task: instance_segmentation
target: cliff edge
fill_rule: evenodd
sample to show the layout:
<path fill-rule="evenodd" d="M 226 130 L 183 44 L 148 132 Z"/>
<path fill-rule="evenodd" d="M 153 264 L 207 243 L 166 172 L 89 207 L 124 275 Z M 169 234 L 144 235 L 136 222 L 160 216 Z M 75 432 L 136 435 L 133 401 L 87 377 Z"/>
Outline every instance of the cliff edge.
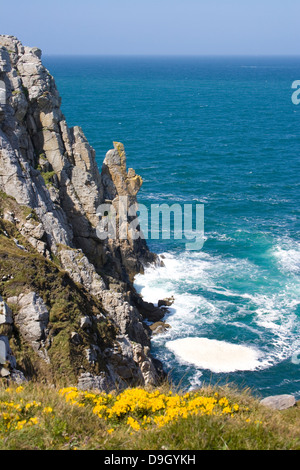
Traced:
<path fill-rule="evenodd" d="M 95 153 L 80 127 L 69 128 L 61 111 L 61 101 L 54 79 L 41 62 L 41 51 L 37 48 L 24 47 L 18 39 L 12 36 L 0 36 L 0 295 L 0 372 L 2 377 L 18 381 L 35 377 L 49 381 L 77 382 L 79 387 L 104 389 L 135 384 L 157 384 L 162 372 L 159 362 L 152 359 L 150 352 L 150 330 L 143 320 L 163 318 L 165 312 L 143 301 L 133 288 L 134 275 L 143 271 L 144 264 L 157 262 L 157 256 L 150 252 L 144 240 L 133 236 L 129 229 L 130 218 L 125 220 L 126 239 L 112 238 L 101 240 L 97 234 L 100 205 L 109 204 L 115 208 L 117 227 L 120 223 L 119 199 L 126 197 L 129 205 L 134 205 L 143 180 L 131 169 L 126 169 L 126 154 L 122 144 L 115 141 L 113 149 L 108 151 L 100 174 L 95 159 Z"/>

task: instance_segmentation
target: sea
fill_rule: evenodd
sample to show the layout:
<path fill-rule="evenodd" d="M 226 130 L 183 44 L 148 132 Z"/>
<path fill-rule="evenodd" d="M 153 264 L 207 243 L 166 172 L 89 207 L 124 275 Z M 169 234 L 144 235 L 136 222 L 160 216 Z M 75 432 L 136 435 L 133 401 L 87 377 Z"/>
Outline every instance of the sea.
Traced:
<path fill-rule="evenodd" d="M 129 168 L 134 168 L 144 181 L 137 200 L 151 211 L 153 205 L 190 205 L 196 212 L 196 205 L 204 208 L 204 242 L 199 249 L 188 249 L 184 239 L 175 239 L 171 230 L 169 238 L 149 236 L 147 241 L 151 250 L 162 257 L 164 265 L 149 267 L 134 280 L 136 288 L 146 300 L 154 303 L 174 295 L 174 301 L 164 319 L 170 326 L 165 332 L 152 338 L 152 355 L 161 360 L 172 384 L 187 389 L 193 389 L 205 384 L 233 384 L 240 388 L 248 388 L 261 397 L 280 394 L 291 394 L 300 399 L 300 171 L 300 107 L 292 102 L 292 84 L 300 78 L 300 57 L 167 57 L 45 56 L 43 62 L 55 79 L 62 101 L 62 109 L 69 126 L 80 125 L 94 150 L 100 171 L 106 153 L 116 141 L 124 143 Z"/>

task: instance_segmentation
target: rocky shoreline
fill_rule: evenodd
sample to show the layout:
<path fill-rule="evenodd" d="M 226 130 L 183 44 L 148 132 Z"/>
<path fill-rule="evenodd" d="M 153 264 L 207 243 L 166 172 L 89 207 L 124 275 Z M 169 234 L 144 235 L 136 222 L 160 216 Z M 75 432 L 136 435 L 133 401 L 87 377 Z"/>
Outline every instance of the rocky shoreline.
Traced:
<path fill-rule="evenodd" d="M 60 382 L 75 383 L 82 389 L 96 388 L 105 390 L 132 385 L 156 385 L 164 375 L 162 365 L 151 357 L 151 329 L 145 321 L 162 322 L 167 306 L 163 303 L 157 307 L 143 300 L 134 289 L 133 279 L 148 263 L 160 263 L 159 257 L 149 251 L 145 240 L 131 236 L 124 240 L 100 240 L 97 234 L 98 215 L 97 208 L 104 203 L 114 205 L 119 223 L 118 203 L 121 196 L 126 196 L 130 205 L 134 204 L 143 180 L 131 169 L 126 169 L 126 154 L 122 144 L 115 141 L 113 149 L 107 152 L 101 172 L 97 168 L 94 151 L 80 127 L 69 128 L 61 110 L 61 100 L 53 78 L 41 61 L 41 51 L 37 48 L 24 47 L 18 39 L 12 36 L 0 36 L 0 82 L 6 98 L 0 102 L 0 356 L 0 375 L 6 380 L 18 381 L 36 379 L 52 383 Z"/>

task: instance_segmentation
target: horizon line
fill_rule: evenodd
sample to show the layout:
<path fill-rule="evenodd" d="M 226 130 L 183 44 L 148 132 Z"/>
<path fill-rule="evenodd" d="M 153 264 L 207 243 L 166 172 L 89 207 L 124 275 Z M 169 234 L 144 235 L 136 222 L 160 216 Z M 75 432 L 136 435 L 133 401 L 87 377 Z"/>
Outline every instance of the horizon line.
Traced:
<path fill-rule="evenodd" d="M 124 54 L 120 53 L 102 54 L 95 53 L 93 54 L 71 53 L 45 53 L 41 52 L 43 57 L 114 57 L 118 58 L 123 57 L 134 57 L 149 58 L 153 57 L 170 58 L 221 58 L 228 58 L 232 57 L 237 58 L 273 58 L 277 57 L 284 58 L 300 58 L 300 54 L 271 54 L 273 53 L 265 54 L 242 54 L 240 53 L 216 54 L 158 54 L 160 53 L 154 54 L 140 54 L 128 53 Z"/>

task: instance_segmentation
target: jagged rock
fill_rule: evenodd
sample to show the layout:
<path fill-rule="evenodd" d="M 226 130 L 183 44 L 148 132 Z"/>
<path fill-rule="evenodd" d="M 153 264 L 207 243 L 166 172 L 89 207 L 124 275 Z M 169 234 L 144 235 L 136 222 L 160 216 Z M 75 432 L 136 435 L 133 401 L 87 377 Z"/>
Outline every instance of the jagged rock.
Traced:
<path fill-rule="evenodd" d="M 0 297 L 0 325 L 3 324 L 12 324 L 13 322 L 12 313 L 10 309 L 7 305 L 3 300 L 1 296 Z"/>
<path fill-rule="evenodd" d="M 291 395 L 283 394 L 281 395 L 271 396 L 264 398 L 261 402 L 262 405 L 269 407 L 275 410 L 283 410 L 295 406 L 296 402 L 295 396 Z"/>
<path fill-rule="evenodd" d="M 1 103 L 0 120 L 0 190 L 10 198 L 12 208 L 5 207 L 5 223 L 9 221 L 30 244 L 39 256 L 54 260 L 76 284 L 81 286 L 102 305 L 105 319 L 99 309 L 94 313 L 103 321 L 109 318 L 120 335 L 128 338 L 128 342 L 117 341 L 119 353 L 108 354 L 106 368 L 113 383 L 123 384 L 124 377 L 146 383 L 155 381 L 155 367 L 149 352 L 150 334 L 143 321 L 148 316 L 155 320 L 163 318 L 164 311 L 144 304 L 133 291 L 133 279 L 136 274 L 143 271 L 145 264 L 156 261 L 157 257 L 150 252 L 144 239 L 135 237 L 137 231 L 129 229 L 130 217 L 120 223 L 119 202 L 121 197 L 128 197 L 128 206 L 135 207 L 142 180 L 132 168 L 127 171 L 125 150 L 121 143 L 114 142 L 114 148 L 107 153 L 101 175 L 96 164 L 95 153 L 80 127 L 69 128 L 60 108 L 61 100 L 53 78 L 41 61 L 41 51 L 37 48 L 24 47 L 18 39 L 12 36 L 0 36 L 0 76 L 5 86 L 5 104 Z M 38 292 L 26 292 L 9 301 L 16 306 L 15 322 L 22 336 L 45 362 L 50 362 L 46 347 L 49 316 L 48 310 Z M 98 207 L 106 201 L 116 208 L 117 221 L 122 231 L 128 234 L 127 239 L 99 239 L 97 232 L 99 221 Z M 91 364 L 97 363 L 102 353 L 91 334 L 89 347 L 85 350 Z M 27 247 L 16 239 L 18 248 L 28 254 Z M 26 206 L 31 209 L 30 215 L 19 208 Z M 99 383 L 109 379 L 94 375 Z M 118 292 L 110 288 L 110 284 L 118 285 Z M 88 328 L 85 319 L 81 328 Z M 73 346 L 77 336 L 72 336 Z M 89 335 L 88 329 L 83 334 Z"/>
<path fill-rule="evenodd" d="M 72 249 L 64 248 L 59 250 L 59 256 L 61 263 L 63 267 L 70 275 L 72 279 L 76 282 L 83 284 L 93 295 L 97 296 L 101 296 L 102 292 L 106 289 L 105 283 L 100 276 L 96 271 L 95 268 L 88 260 L 81 249 L 76 250 Z"/>
<path fill-rule="evenodd" d="M 141 370 L 137 363 L 134 359 L 134 343 L 131 343 L 128 337 L 124 335 L 120 335 L 117 340 L 113 348 L 109 348 L 104 351 L 105 356 L 109 363 L 111 368 L 115 375 L 121 378 L 121 380 L 126 382 L 127 384 L 143 382 L 143 375 Z"/>
<path fill-rule="evenodd" d="M 15 221 L 14 214 L 10 212 L 5 212 L 3 218 L 4 220 L 8 221 L 13 224 L 15 224 Z"/>
<path fill-rule="evenodd" d="M 162 320 L 166 313 L 166 309 L 159 307 L 155 307 L 154 303 L 144 301 L 144 300 L 140 298 L 136 298 L 138 309 L 139 307 L 139 312 L 140 312 L 144 319 L 146 319 L 151 322 L 158 322 Z"/>
<path fill-rule="evenodd" d="M 151 330 L 153 335 L 156 335 L 164 333 L 169 329 L 172 327 L 168 324 L 164 322 L 156 322 L 149 326 Z"/>
<path fill-rule="evenodd" d="M 135 197 L 142 185 L 142 178 L 136 174 L 133 169 L 129 169 L 127 173 L 126 164 L 126 156 L 123 144 L 119 142 L 113 142 L 114 149 L 107 152 L 103 165 L 101 174 L 105 193 L 105 199 L 114 200 L 118 196 Z"/>
<path fill-rule="evenodd" d="M 97 363 L 99 356 L 101 357 L 101 351 L 99 347 L 97 345 L 91 344 L 89 348 L 85 350 L 86 357 L 87 361 L 91 364 L 93 364 Z"/>
<path fill-rule="evenodd" d="M 38 240 L 41 240 L 43 237 L 45 233 L 45 231 L 42 223 L 35 225 L 32 223 L 28 222 L 26 223 L 25 223 L 21 230 L 20 230 L 23 235 L 27 237 L 32 237 Z"/>
<path fill-rule="evenodd" d="M 142 318 L 137 308 L 124 299 L 124 295 L 106 290 L 102 294 L 102 301 L 105 309 L 113 320 L 118 326 L 120 333 L 129 336 L 134 341 L 146 346 L 150 346 L 150 337 L 142 322 Z"/>
<path fill-rule="evenodd" d="M 173 304 L 175 300 L 173 296 L 172 297 L 163 299 L 158 301 L 158 307 L 169 306 L 173 305 Z"/>
<path fill-rule="evenodd" d="M 10 379 L 12 382 L 18 384 L 16 385 L 21 385 L 22 383 L 27 382 L 27 380 L 22 372 L 16 369 L 13 369 L 10 374 Z"/>
<path fill-rule="evenodd" d="M 34 292 L 29 293 L 24 295 L 20 295 L 18 298 L 19 311 L 15 318 L 15 322 L 24 338 L 31 343 L 36 344 L 45 339 L 45 331 L 49 321 L 49 313 L 47 308 L 42 299 Z"/>
<path fill-rule="evenodd" d="M 90 390 L 98 390 L 101 392 L 105 392 L 107 393 L 115 389 L 116 385 L 107 375 L 108 374 L 102 373 L 101 375 L 97 376 L 87 372 L 80 374 L 77 386 L 79 390 L 87 391 Z"/>
<path fill-rule="evenodd" d="M 157 384 L 158 380 L 158 373 L 153 362 L 149 357 L 149 352 L 150 352 L 149 348 L 143 348 L 141 344 L 135 343 L 133 346 L 133 357 L 134 361 L 138 364 L 142 373 L 145 385 L 149 385 L 153 386 Z"/>
<path fill-rule="evenodd" d="M 131 282 L 136 274 L 143 271 L 143 266 L 149 263 L 155 263 L 157 256 L 149 252 L 145 240 L 142 236 L 139 225 L 134 231 L 129 227 L 128 220 L 124 224 L 123 217 L 120 218 L 120 199 L 122 202 L 121 207 L 124 212 L 128 213 L 130 207 L 135 207 L 138 211 L 138 206 L 136 196 L 142 184 L 142 178 L 136 174 L 132 168 L 127 171 L 126 164 L 126 156 L 123 144 L 118 142 L 114 142 L 114 149 L 107 152 L 102 168 L 101 177 L 102 183 L 104 190 L 104 200 L 111 203 L 115 209 L 117 217 L 116 230 L 121 238 L 114 241 L 114 243 L 108 240 L 108 249 L 112 251 L 116 252 L 116 247 L 121 253 L 121 263 L 126 269 L 129 279 Z M 119 222 L 122 218 L 123 223 Z"/>
<path fill-rule="evenodd" d="M 80 327 L 85 330 L 86 329 L 90 328 L 92 325 L 92 320 L 90 319 L 91 318 L 86 316 L 82 318 L 80 322 Z"/>
<path fill-rule="evenodd" d="M 8 337 L 4 335 L 0 335 L 0 358 L 1 356 L 0 364 L 4 365 L 5 364 L 9 364 L 12 369 L 16 368 L 16 360 L 12 353 L 11 349 L 10 348 L 9 341 Z"/>
<path fill-rule="evenodd" d="M 0 364 L 5 364 L 7 360 L 7 351 L 6 342 L 2 339 L 0 339 Z"/>
<path fill-rule="evenodd" d="M 0 371 L 0 373 L 1 377 L 5 378 L 9 376 L 10 376 L 10 371 L 4 367 L 2 367 Z"/>

